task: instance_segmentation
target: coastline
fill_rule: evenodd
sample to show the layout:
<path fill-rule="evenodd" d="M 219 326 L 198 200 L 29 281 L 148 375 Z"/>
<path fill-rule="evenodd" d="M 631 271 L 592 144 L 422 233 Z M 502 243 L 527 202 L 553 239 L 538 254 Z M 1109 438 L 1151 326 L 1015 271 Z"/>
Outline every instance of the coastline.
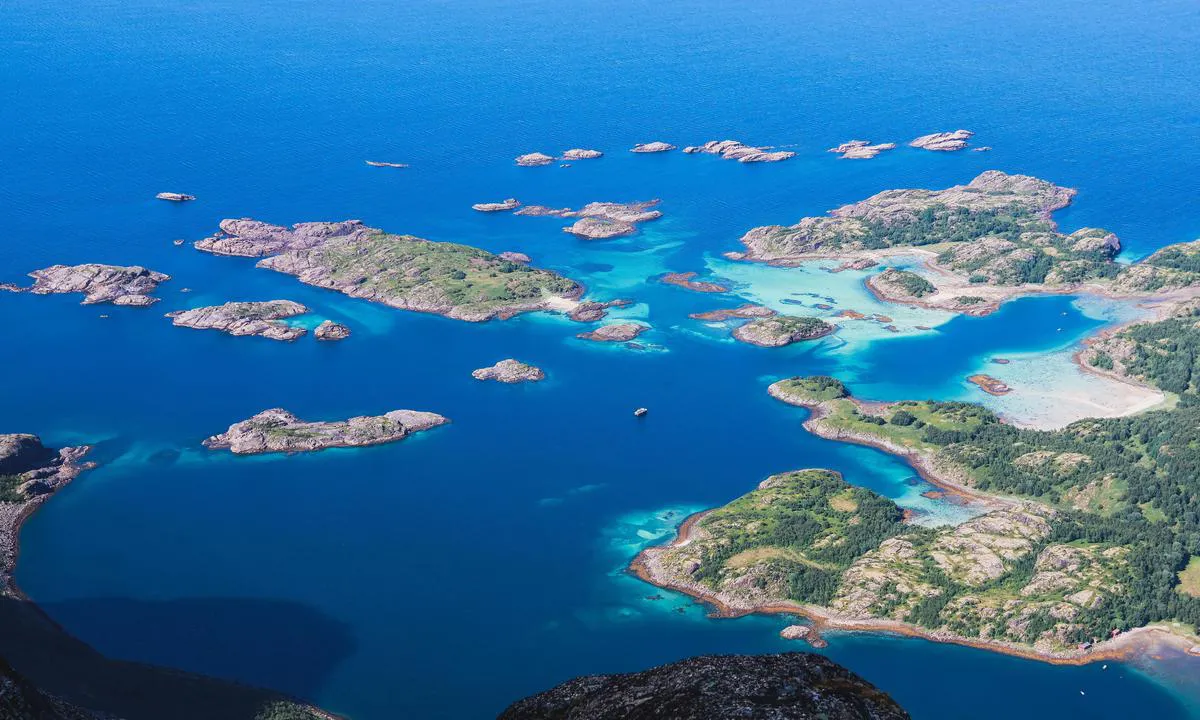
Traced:
<path fill-rule="evenodd" d="M 710 618 L 731 619 L 754 614 L 771 615 L 799 615 L 810 621 L 818 636 L 826 637 L 829 632 L 865 633 L 895 635 L 964 646 L 1057 665 L 1084 665 L 1100 661 L 1131 661 L 1145 658 L 1155 651 L 1167 650 L 1189 658 L 1195 658 L 1193 651 L 1200 639 L 1181 634 L 1161 625 L 1151 625 L 1132 629 L 1116 637 L 1101 642 L 1086 650 L 1051 652 L 1013 643 L 966 637 L 943 631 L 932 631 L 914 624 L 888 619 L 846 617 L 821 606 L 785 601 L 758 606 L 736 607 L 716 593 L 698 583 L 683 583 L 668 577 L 658 569 L 655 560 L 665 549 L 689 544 L 697 523 L 712 510 L 705 510 L 686 517 L 670 542 L 643 549 L 630 563 L 627 572 L 654 586 L 684 594 L 712 608 Z"/>

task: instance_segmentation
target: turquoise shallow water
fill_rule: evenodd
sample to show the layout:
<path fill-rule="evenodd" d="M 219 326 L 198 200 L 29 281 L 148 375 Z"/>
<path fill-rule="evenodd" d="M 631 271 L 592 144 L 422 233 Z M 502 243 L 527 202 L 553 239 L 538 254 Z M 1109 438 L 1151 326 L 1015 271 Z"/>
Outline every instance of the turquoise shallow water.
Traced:
<path fill-rule="evenodd" d="M 894 186 L 944 187 L 994 167 L 1081 188 L 1063 226 L 1102 225 L 1120 234 L 1132 257 L 1200 235 L 1193 149 L 1200 140 L 1199 58 L 1191 45 L 1200 22 L 1194 3 L 857 4 L 573 2 L 471 0 L 462 3 L 200 2 L 176 4 L 16 1 L 0 16 L 0 127 L 5 176 L 0 183 L 0 282 L 56 262 L 136 262 L 174 275 L 154 309 L 79 307 L 74 298 L 0 294 L 0 318 L 21 349 L 4 354 L 0 432 L 39 432 L 49 443 L 92 442 L 101 465 L 48 503 L 25 527 L 18 583 L 68 629 L 108 653 L 278 687 L 357 718 L 485 718 L 515 698 L 578 674 L 636 669 L 697 653 L 782 651 L 778 617 L 711 622 L 697 605 L 641 584 L 620 571 L 641 545 L 662 538 L 682 512 L 731 500 L 772 472 L 822 465 L 924 512 L 930 522 L 959 516 L 924 499 L 909 467 L 879 452 L 820 441 L 801 430 L 804 413 L 767 398 L 766 383 L 794 373 L 838 373 L 866 398 L 982 398 L 961 381 L 995 355 L 1059 352 L 1102 324 L 1067 297 L 1018 300 L 987 319 L 905 317 L 900 335 L 851 326 L 816 346 L 766 350 L 727 342 L 727 330 L 686 319 L 688 313 L 736 302 L 646 282 L 667 269 L 724 273 L 746 298 L 863 305 L 860 277 L 731 267 L 721 257 L 750 226 L 792 221 Z M 619 314 L 650 321 L 657 352 L 633 352 L 574 341 L 579 326 L 541 316 L 479 326 L 385 309 L 304 286 L 242 260 L 210 257 L 170 242 L 206 236 L 221 218 L 245 215 L 282 223 L 354 217 L 387 229 L 525 253 L 586 283 L 595 296 L 639 301 Z M 1181 681 L 1195 668 L 1060 668 L 916 640 L 838 635 L 826 652 L 895 695 L 917 717 L 1195 716 L 1200 690 Z M 318 420 L 406 407 L 443 412 L 453 424 L 395 445 L 290 458 L 235 458 L 202 450 L 200 439 L 273 405 Z M 306 339 L 291 345 L 173 328 L 160 313 L 209 302 L 289 297 L 355 329 L 352 339 L 331 347 Z M 661 197 L 666 217 L 630 239 L 589 245 L 561 233 L 558 220 L 478 215 L 469 204 L 511 196 L 552 206 Z M 884 142 L 955 127 L 970 127 L 993 152 L 941 155 L 902 148 L 868 162 L 840 161 L 823 149 L 856 136 Z M 679 154 L 637 157 L 623 149 L 656 138 L 681 145 L 724 137 L 793 147 L 796 159 L 761 168 Z M 468 372 L 511 355 L 546 368 L 545 384 L 513 388 L 477 383 Z M 578 146 L 605 149 L 606 158 L 562 168 L 515 169 L 513 155 Z M 161 189 L 200 196 L 182 207 L 151 199 Z M 366 168 L 364 159 L 412 163 L 408 171 Z M 629 416 L 641 404 L 653 410 L 644 423 Z"/>

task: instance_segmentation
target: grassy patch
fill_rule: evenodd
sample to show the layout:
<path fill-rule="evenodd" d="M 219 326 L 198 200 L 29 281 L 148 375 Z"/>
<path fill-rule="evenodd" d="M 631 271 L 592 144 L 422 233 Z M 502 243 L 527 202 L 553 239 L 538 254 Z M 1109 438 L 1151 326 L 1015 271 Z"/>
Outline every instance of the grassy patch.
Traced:
<path fill-rule="evenodd" d="M 1178 587 L 1179 592 L 1195 597 L 1200 597 L 1200 556 L 1192 556 L 1186 568 L 1178 574 L 1180 583 Z"/>

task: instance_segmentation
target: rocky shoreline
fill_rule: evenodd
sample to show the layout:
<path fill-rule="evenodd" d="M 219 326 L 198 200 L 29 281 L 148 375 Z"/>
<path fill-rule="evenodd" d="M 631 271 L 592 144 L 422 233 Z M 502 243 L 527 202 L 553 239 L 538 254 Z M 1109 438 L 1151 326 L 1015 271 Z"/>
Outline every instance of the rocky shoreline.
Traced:
<path fill-rule="evenodd" d="M 13 583 L 13 571 L 17 562 L 19 530 L 25 519 L 53 494 L 84 472 L 95 467 L 95 463 L 82 460 L 91 450 L 90 446 L 67 447 L 57 450 L 45 447 L 37 436 L 25 434 L 0 435 L 0 480 L 5 481 L 0 490 L 4 495 L 0 497 L 0 596 L 23 597 Z"/>
<path fill-rule="evenodd" d="M 710 511 L 703 511 L 685 518 L 671 542 L 644 549 L 629 564 L 627 572 L 652 585 L 686 595 L 711 608 L 710 618 L 731 619 L 753 614 L 801 616 L 811 622 L 813 631 L 819 635 L 841 632 L 890 634 L 970 647 L 1058 665 L 1084 665 L 1100 661 L 1129 661 L 1148 654 L 1151 649 L 1168 648 L 1181 654 L 1191 654 L 1194 641 L 1160 626 L 1149 626 L 1133 629 L 1083 650 L 1064 652 L 1043 652 L 1032 647 L 1001 641 L 990 641 L 967 637 L 944 631 L 931 631 L 915 624 L 885 619 L 864 619 L 846 616 L 824 607 L 790 602 L 777 602 L 766 605 L 743 605 L 696 582 L 683 581 L 662 567 L 658 560 L 666 550 L 687 545 L 694 540 L 694 528 Z"/>
<path fill-rule="evenodd" d="M 249 219 L 227 219 L 221 222 L 219 232 L 194 244 L 198 250 L 219 255 L 262 258 L 255 266 L 298 277 L 301 282 L 400 309 L 429 313 L 470 322 L 507 319 L 528 311 L 559 311 L 564 300 L 573 303 L 583 294 L 583 286 L 554 272 L 505 259 L 485 250 L 456 243 L 432 241 L 408 235 L 396 235 L 363 225 L 360 221 L 299 223 L 289 228 Z"/>

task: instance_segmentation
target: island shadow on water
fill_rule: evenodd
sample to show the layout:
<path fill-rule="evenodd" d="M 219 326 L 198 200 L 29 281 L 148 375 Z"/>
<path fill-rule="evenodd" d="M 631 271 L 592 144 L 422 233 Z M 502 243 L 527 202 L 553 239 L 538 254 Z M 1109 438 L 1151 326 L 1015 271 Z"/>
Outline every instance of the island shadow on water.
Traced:
<path fill-rule="evenodd" d="M 220 718 L 252 720 L 270 703 L 315 697 L 343 660 L 353 654 L 356 646 L 348 626 L 304 605 L 287 601 L 241 598 L 179 599 L 159 602 L 115 598 L 81 599 L 37 606 L 23 599 L 0 597 L 0 627 L 4 628 L 2 655 L 18 672 L 47 691 L 74 703 L 131 720 L 208 720 Z M 90 628 L 89 642 L 106 647 L 107 656 L 62 629 L 58 622 Z M 135 656 L 139 662 L 118 659 Z"/>

